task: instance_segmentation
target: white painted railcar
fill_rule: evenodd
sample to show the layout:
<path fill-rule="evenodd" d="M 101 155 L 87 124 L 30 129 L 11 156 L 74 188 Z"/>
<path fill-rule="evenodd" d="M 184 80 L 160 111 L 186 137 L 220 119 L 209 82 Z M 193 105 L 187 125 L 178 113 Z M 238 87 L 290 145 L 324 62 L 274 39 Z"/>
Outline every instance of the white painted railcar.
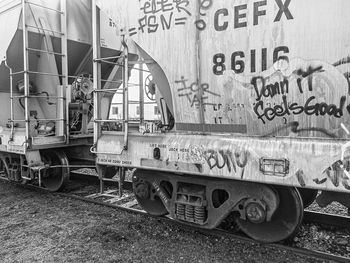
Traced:
<path fill-rule="evenodd" d="M 304 207 L 314 200 L 318 191 L 323 191 L 317 200 L 322 207 L 336 200 L 350 208 L 349 143 L 350 116 L 349 55 L 350 36 L 348 32 L 350 2 L 345 0 L 258 0 L 254 1 L 240 0 L 160 1 L 146 0 L 116 1 L 100 0 L 95 3 L 113 18 L 116 35 L 123 44 L 123 54 L 137 54 L 150 69 L 156 87 L 155 92 L 163 117 L 162 133 L 139 133 L 127 128 L 122 132 L 102 132 L 98 122 L 95 126 L 95 151 L 101 172 L 107 166 L 138 168 L 134 175 L 134 190 L 139 202 L 147 212 L 158 215 L 169 214 L 172 218 L 211 228 L 217 226 L 229 213 L 237 213 L 236 222 L 247 234 L 256 239 L 270 242 L 281 240 L 293 234 L 302 220 Z M 104 119 L 96 105 L 95 119 Z M 99 78 L 99 66 L 96 62 L 94 80 Z M 95 33 L 95 43 L 99 42 L 99 35 Z M 97 80 L 94 89 L 101 89 Z M 130 59 L 123 63 L 134 64 Z M 102 57 L 96 52 L 95 59 Z"/>

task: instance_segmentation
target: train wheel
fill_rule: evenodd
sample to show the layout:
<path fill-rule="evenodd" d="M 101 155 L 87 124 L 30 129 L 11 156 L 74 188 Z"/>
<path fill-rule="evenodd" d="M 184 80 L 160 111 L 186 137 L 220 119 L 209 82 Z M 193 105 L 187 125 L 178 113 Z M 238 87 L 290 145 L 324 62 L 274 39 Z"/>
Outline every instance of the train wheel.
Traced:
<path fill-rule="evenodd" d="M 254 239 L 262 242 L 271 243 L 281 241 L 293 235 L 298 229 L 303 217 L 303 202 L 301 196 L 296 188 L 291 188 L 278 186 L 274 186 L 274 188 L 278 194 L 280 202 L 276 211 L 269 222 L 263 220 L 263 222 L 250 219 L 247 214 L 247 220 L 236 219 L 236 223 L 245 234 Z M 258 212 L 257 209 L 254 210 Z"/>
<path fill-rule="evenodd" d="M 42 183 L 45 188 L 53 192 L 58 191 L 63 188 L 64 183 L 68 180 L 69 176 L 68 158 L 64 152 L 57 150 L 46 150 L 42 152 L 42 159 L 45 164 L 53 167 L 46 169 L 45 173 L 43 173 L 42 178 Z"/>
<path fill-rule="evenodd" d="M 315 200 L 317 196 L 318 192 L 318 190 L 311 189 L 299 188 L 298 189 L 298 190 L 300 194 L 303 201 L 304 207 L 305 208 L 309 207 Z"/>
<path fill-rule="evenodd" d="M 156 190 L 147 181 L 138 179 L 134 174 L 133 179 L 133 188 L 135 196 L 138 202 L 143 209 L 148 213 L 155 216 L 162 216 L 168 214 L 168 212 L 163 203 L 159 197 L 156 193 Z"/>

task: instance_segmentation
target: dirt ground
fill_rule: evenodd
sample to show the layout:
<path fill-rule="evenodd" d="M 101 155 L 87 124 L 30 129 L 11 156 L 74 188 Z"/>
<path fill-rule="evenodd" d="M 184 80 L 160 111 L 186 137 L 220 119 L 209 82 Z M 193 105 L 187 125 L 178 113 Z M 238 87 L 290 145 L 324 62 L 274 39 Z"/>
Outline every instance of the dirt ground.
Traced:
<path fill-rule="evenodd" d="M 37 192 L 5 182 L 0 182 L 0 262 L 121 262 L 318 262 L 318 261 L 261 245 L 254 245 L 229 239 L 203 235 L 186 227 L 165 222 L 147 216 L 137 215 L 68 198 L 63 198 L 57 195 Z"/>

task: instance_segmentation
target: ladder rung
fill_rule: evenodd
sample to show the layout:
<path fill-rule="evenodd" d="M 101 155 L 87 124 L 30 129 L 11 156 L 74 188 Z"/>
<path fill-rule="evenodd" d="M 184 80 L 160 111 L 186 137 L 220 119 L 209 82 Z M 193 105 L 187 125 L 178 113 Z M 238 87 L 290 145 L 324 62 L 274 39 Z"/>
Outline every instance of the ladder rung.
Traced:
<path fill-rule="evenodd" d="M 50 29 L 38 27 L 36 26 L 26 25 L 26 27 L 37 29 L 40 31 L 40 30 L 44 31 L 58 34 L 62 35 L 66 35 L 62 32 L 61 32 Z"/>
<path fill-rule="evenodd" d="M 105 120 L 101 119 L 97 119 L 93 121 L 99 123 L 105 122 L 112 123 L 124 122 L 123 121 L 125 120 L 115 119 L 107 119 Z"/>
<path fill-rule="evenodd" d="M 27 120 L 7 120 L 10 122 L 27 122 Z"/>
<path fill-rule="evenodd" d="M 103 61 L 101 60 L 106 60 L 115 59 L 123 57 L 124 56 L 110 56 L 112 57 L 108 57 L 98 58 L 94 59 L 94 62 Z"/>
<path fill-rule="evenodd" d="M 147 105 L 155 105 L 156 107 L 157 103 L 155 102 L 145 102 L 142 104 Z M 134 101 L 136 102 L 131 102 L 131 104 L 137 104 L 141 103 L 138 101 Z"/>
<path fill-rule="evenodd" d="M 45 75 L 56 76 L 65 78 L 67 76 L 56 74 L 46 72 L 42 72 L 28 71 L 18 71 L 20 72 L 15 72 L 9 75 L 12 76 L 13 76 L 26 73 L 30 74 L 34 74 Z M 77 78 L 74 76 L 68 76 L 68 78 Z"/>
<path fill-rule="evenodd" d="M 140 123 L 140 120 L 138 119 L 132 120 L 128 119 L 130 120 L 116 119 L 110 119 L 108 120 L 95 120 L 95 122 L 101 122 L 116 123 L 124 123 L 122 122 L 126 123 L 131 124 L 136 124 Z"/>
<path fill-rule="evenodd" d="M 120 81 L 116 80 L 113 80 L 115 81 L 111 80 L 101 79 L 101 82 L 110 83 L 115 83 L 122 84 L 122 81 L 118 80 Z"/>
<path fill-rule="evenodd" d="M 135 119 L 133 120 L 129 120 L 128 123 L 131 124 L 139 124 L 140 123 L 140 119 Z"/>
<path fill-rule="evenodd" d="M 133 65 L 140 64 L 140 65 L 143 64 L 153 64 L 156 62 L 153 60 L 143 60 L 139 61 L 129 61 L 129 64 Z"/>
<path fill-rule="evenodd" d="M 128 69 L 132 69 L 144 72 L 150 73 L 150 71 L 148 70 L 138 68 L 134 68 L 132 64 L 134 64 L 129 62 L 128 65 Z M 117 65 L 118 65 L 123 68 L 124 68 L 124 63 L 117 63 Z M 109 64 L 111 64 L 110 62 Z"/>
<path fill-rule="evenodd" d="M 20 71 L 18 72 L 14 72 L 9 75 L 12 76 L 13 76 L 25 73 L 25 71 Z"/>
<path fill-rule="evenodd" d="M 116 92 L 120 89 L 96 89 L 98 90 L 94 90 L 93 92 Z"/>
<path fill-rule="evenodd" d="M 27 71 L 27 73 L 32 74 L 45 75 L 54 76 L 61 77 L 65 78 L 66 76 L 58 74 L 51 73 L 47 72 L 41 72 L 31 71 Z"/>
<path fill-rule="evenodd" d="M 55 52 L 49 51 L 38 49 L 31 48 L 27 48 L 28 51 L 38 52 L 42 53 L 46 53 L 60 56 L 65 56 L 65 54 Z"/>
<path fill-rule="evenodd" d="M 61 99 L 65 100 L 65 98 L 64 97 L 52 96 L 48 95 L 50 96 L 36 95 L 27 95 L 29 96 L 21 95 L 14 95 L 16 96 L 12 96 L 12 98 L 37 98 L 52 99 Z"/>
<path fill-rule="evenodd" d="M 105 60 L 104 61 L 103 59 L 99 61 L 101 62 L 112 65 L 116 66 L 120 66 L 123 64 L 119 63 L 112 62 Z"/>
<path fill-rule="evenodd" d="M 60 10 L 55 9 L 51 8 L 35 3 L 27 1 L 26 3 L 30 5 L 32 5 L 48 10 L 56 12 L 62 14 L 63 14 L 65 13 Z"/>
<path fill-rule="evenodd" d="M 37 118 L 39 119 L 35 119 L 35 121 L 43 121 L 41 122 L 48 121 L 66 121 L 63 119 L 41 119 Z M 26 121 L 28 120 L 19 119 L 21 120 L 12 120 L 10 119 L 7 121 L 12 122 L 30 122 L 30 120 Z"/>
<path fill-rule="evenodd" d="M 129 83 L 128 82 L 128 87 L 139 87 L 140 85 L 141 84 Z"/>
<path fill-rule="evenodd" d="M 40 118 L 34 120 L 39 121 L 43 121 L 41 122 L 48 121 L 65 121 L 65 119 L 38 119 Z"/>

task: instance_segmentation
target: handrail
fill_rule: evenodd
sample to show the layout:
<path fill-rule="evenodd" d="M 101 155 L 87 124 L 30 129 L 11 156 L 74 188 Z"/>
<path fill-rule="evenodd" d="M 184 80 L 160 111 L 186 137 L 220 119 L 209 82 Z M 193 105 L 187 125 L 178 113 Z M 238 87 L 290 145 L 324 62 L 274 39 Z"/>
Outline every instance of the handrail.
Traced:
<path fill-rule="evenodd" d="M 12 68 L 8 66 L 7 61 L 7 59 L 5 59 L 5 67 L 7 67 L 9 69 L 10 73 L 10 117 L 12 121 L 14 119 L 14 110 L 13 99 L 14 101 L 13 92 L 13 83 Z M 14 135 L 14 123 L 12 122 L 11 124 L 10 141 L 13 141 Z"/>
<path fill-rule="evenodd" d="M 124 107 L 123 113 L 124 125 L 124 150 L 128 150 L 128 132 L 129 106 L 128 87 L 128 59 L 129 51 L 128 46 L 125 40 L 125 36 L 123 36 L 122 40 L 122 44 L 124 48 L 124 62 L 123 81 L 123 87 L 124 95 L 123 93 Z"/>

